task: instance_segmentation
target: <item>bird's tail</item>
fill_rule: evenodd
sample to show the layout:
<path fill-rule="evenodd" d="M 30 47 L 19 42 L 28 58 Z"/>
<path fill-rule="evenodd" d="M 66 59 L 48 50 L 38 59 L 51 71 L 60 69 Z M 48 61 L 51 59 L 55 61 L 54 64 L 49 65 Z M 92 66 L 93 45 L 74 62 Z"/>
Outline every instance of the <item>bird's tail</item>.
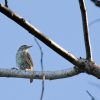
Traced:
<path fill-rule="evenodd" d="M 33 82 L 33 78 L 31 78 L 30 81 L 31 84 Z"/>

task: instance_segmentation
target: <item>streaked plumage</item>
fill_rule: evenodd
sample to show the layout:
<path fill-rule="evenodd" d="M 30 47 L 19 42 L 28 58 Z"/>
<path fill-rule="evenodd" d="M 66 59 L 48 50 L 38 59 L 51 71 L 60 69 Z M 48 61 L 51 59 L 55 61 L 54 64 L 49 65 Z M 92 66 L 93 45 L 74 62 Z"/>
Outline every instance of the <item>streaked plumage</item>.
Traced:
<path fill-rule="evenodd" d="M 16 55 L 16 63 L 19 69 L 24 70 L 34 71 L 33 70 L 33 64 L 32 59 L 29 53 L 28 54 L 28 49 L 33 46 L 23 45 L 20 47 L 19 48 Z M 34 79 L 30 79 L 30 84 L 33 80 Z"/>

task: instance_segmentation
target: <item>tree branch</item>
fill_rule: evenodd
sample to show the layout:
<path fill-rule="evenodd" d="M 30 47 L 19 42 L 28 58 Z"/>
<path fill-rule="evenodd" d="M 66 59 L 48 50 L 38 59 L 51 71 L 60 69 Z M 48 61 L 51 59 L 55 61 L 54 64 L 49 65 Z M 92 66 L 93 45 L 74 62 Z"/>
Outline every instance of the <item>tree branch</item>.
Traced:
<path fill-rule="evenodd" d="M 0 5 L 0 12 L 2 13 L 14 21 L 28 31 L 28 32 L 36 37 L 44 43 L 53 50 L 64 58 L 66 59 L 73 64 L 77 66 L 79 63 L 77 58 L 73 55 L 61 47 L 53 41 L 47 37 L 41 32 L 38 30 L 27 21 L 23 18 L 19 16 L 13 12 L 8 8 L 1 4 Z"/>
<path fill-rule="evenodd" d="M 88 74 L 92 75 L 99 79 L 100 79 L 100 66 L 99 66 L 94 63 L 84 59 L 81 59 L 79 60 L 81 65 L 77 67 L 76 66 L 72 68 L 66 70 L 54 71 L 48 71 L 40 72 L 42 71 L 37 71 L 31 72 L 33 71 L 27 71 L 12 69 L 4 69 L 0 68 L 0 77 L 11 77 L 22 78 L 26 78 L 31 79 L 29 78 L 38 79 L 43 79 L 43 75 L 44 75 L 46 80 L 50 80 L 59 79 L 71 77 L 79 74 L 80 73 L 84 73 L 84 72 Z"/>
<path fill-rule="evenodd" d="M 91 97 L 91 100 L 95 100 L 94 96 L 87 90 L 87 92 L 86 90 L 87 94 Z"/>
<path fill-rule="evenodd" d="M 100 22 L 100 18 L 98 18 L 89 23 L 89 27 L 99 22 Z"/>
<path fill-rule="evenodd" d="M 84 2 L 83 0 L 79 0 L 80 4 L 80 6 L 82 14 L 83 23 L 84 33 L 84 38 L 86 47 L 87 59 L 80 58 L 80 59 L 77 58 L 73 55 L 67 51 L 65 50 L 53 41 L 47 37 L 33 26 L 28 22 L 21 17 L 12 12 L 10 9 L 1 4 L 0 5 L 0 12 L 1 12 L 8 17 L 14 21 L 28 31 L 30 31 L 28 32 L 36 37 L 48 46 L 53 50 L 63 57 L 76 66 L 78 66 L 68 70 L 54 71 L 47 71 L 41 72 L 37 71 L 33 72 L 18 70 L 10 69 L 0 69 L 0 77 L 12 77 L 23 78 L 27 78 L 42 79 L 43 77 L 43 73 L 44 75 L 46 80 L 50 80 L 64 78 L 70 77 L 78 74 L 82 72 L 84 72 L 94 76 L 98 78 L 100 78 L 100 66 L 96 65 L 95 63 L 91 62 L 92 58 L 92 54 L 91 49 L 89 35 L 87 21 L 87 16 L 85 8 L 83 10 L 83 7 L 85 7 Z"/>
<path fill-rule="evenodd" d="M 43 79 L 43 74 L 45 75 L 45 79 L 47 80 L 51 80 L 65 78 L 70 77 L 76 75 L 80 73 L 80 71 L 77 71 L 79 70 L 75 67 L 73 68 L 67 69 L 67 70 L 53 71 L 45 71 L 42 73 L 41 71 L 33 71 L 35 72 L 30 71 L 26 71 L 13 69 L 4 69 L 0 68 L 0 77 L 9 77 L 13 78 L 11 77 L 20 78 L 25 78 L 29 79 L 33 77 L 33 79 Z"/>
<path fill-rule="evenodd" d="M 84 0 L 79 0 L 79 3 L 81 12 L 83 25 L 84 37 L 85 46 L 86 52 L 86 58 L 91 61 L 93 61 L 92 55 L 92 51 L 90 42 L 90 38 L 88 26 L 88 20 L 86 8 Z"/>
<path fill-rule="evenodd" d="M 90 0 L 98 7 L 100 7 L 100 0 Z"/>

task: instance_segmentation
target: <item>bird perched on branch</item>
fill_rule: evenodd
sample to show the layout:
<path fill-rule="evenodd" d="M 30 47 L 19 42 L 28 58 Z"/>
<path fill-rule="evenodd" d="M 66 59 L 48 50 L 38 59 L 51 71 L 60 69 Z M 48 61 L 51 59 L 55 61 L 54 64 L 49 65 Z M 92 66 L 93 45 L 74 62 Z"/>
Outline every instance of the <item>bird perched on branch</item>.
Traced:
<path fill-rule="evenodd" d="M 16 57 L 16 63 L 19 69 L 27 71 L 33 71 L 33 64 L 32 59 L 29 53 L 28 54 L 28 49 L 33 46 L 23 45 L 21 46 L 20 46 L 17 52 Z M 34 78 L 31 79 L 30 77 L 30 83 L 32 83 L 33 79 Z"/>

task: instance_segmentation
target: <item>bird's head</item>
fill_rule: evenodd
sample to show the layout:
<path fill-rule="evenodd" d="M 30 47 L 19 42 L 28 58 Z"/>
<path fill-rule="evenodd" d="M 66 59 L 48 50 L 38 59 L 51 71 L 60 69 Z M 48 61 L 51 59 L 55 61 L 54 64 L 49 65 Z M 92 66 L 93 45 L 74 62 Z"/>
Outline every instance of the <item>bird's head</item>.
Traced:
<path fill-rule="evenodd" d="M 29 48 L 33 46 L 23 45 L 19 47 L 19 51 L 28 51 Z"/>

